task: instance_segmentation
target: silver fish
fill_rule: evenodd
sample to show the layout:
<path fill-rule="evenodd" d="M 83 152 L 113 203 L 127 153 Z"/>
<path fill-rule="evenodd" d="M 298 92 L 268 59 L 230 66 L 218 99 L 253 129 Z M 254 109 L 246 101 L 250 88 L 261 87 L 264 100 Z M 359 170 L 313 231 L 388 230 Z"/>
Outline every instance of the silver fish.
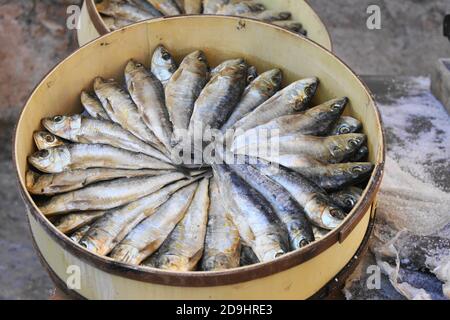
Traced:
<path fill-rule="evenodd" d="M 38 149 L 39 150 L 47 149 L 60 146 L 63 146 L 65 143 L 60 139 L 53 134 L 46 131 L 35 131 L 33 134 L 33 138 Z"/>
<path fill-rule="evenodd" d="M 180 142 L 188 128 L 194 107 L 195 102 L 206 84 L 208 79 L 208 67 L 206 57 L 202 51 L 195 51 L 184 58 L 178 69 L 173 75 L 168 83 L 165 91 L 166 103 L 170 118 L 174 128 L 174 132 L 173 143 Z"/>
<path fill-rule="evenodd" d="M 353 162 L 363 161 L 367 160 L 369 154 L 369 150 L 367 146 L 362 146 L 362 147 L 358 149 L 358 150 L 348 157 L 348 161 Z"/>
<path fill-rule="evenodd" d="M 78 115 L 72 116 L 58 116 L 43 119 L 42 123 L 45 128 L 54 134 L 67 140 L 78 143 L 87 144 L 104 144 L 130 151 L 144 154 L 166 162 L 171 162 L 164 154 L 142 141 L 120 126 L 109 121 L 86 118 Z"/>
<path fill-rule="evenodd" d="M 170 173 L 172 174 L 161 175 L 153 177 L 146 177 L 124 178 L 112 181 L 102 182 L 92 185 L 80 190 L 74 191 L 59 195 L 53 197 L 39 208 L 45 215 L 52 215 L 77 211 L 85 211 L 108 210 L 130 203 L 155 192 L 161 188 L 173 182 L 183 179 L 185 176 L 180 173 Z"/>
<path fill-rule="evenodd" d="M 154 193 L 122 207 L 108 211 L 102 218 L 96 221 L 85 235 L 80 242 L 82 246 L 99 255 L 106 255 L 110 253 L 118 243 L 120 243 L 141 221 L 155 213 L 158 208 L 169 200 L 172 195 L 179 190 L 196 181 L 196 179 L 190 180 L 182 180 L 169 185 Z"/>
<path fill-rule="evenodd" d="M 208 211 L 210 203 L 209 194 L 209 179 L 204 179 L 200 182 L 193 199 L 183 219 L 178 224 L 164 243 L 151 259 L 150 264 L 161 269 L 184 272 L 194 271 L 203 254 L 204 245 L 208 219 Z"/>
<path fill-rule="evenodd" d="M 240 258 L 239 265 L 242 266 L 246 266 L 255 264 L 259 263 L 259 259 L 258 258 L 251 248 L 251 247 L 244 245 L 242 245 L 241 253 Z"/>
<path fill-rule="evenodd" d="M 147 142 L 161 151 L 164 151 L 164 147 L 161 143 L 143 121 L 136 106 L 127 92 L 113 79 L 106 81 L 99 77 L 94 80 L 94 89 L 108 115 L 112 121 L 119 124 L 123 129 L 127 130 L 140 139 Z"/>
<path fill-rule="evenodd" d="M 103 21 L 109 30 L 110 31 L 114 31 L 125 27 L 134 23 L 133 21 L 126 20 L 118 18 L 111 17 L 102 15 L 102 17 L 101 15 Z"/>
<path fill-rule="evenodd" d="M 317 89 L 319 82 L 318 78 L 309 78 L 297 81 L 289 85 L 289 86 L 278 92 L 265 102 L 259 106 L 252 112 L 237 122 L 233 127 L 235 129 L 239 129 L 245 132 L 246 131 L 260 125 L 279 117 L 292 114 L 306 110 Z"/>
<path fill-rule="evenodd" d="M 136 6 L 126 2 L 127 1 L 107 0 L 101 0 L 101 2 L 97 1 L 96 6 L 97 10 L 102 14 L 115 17 L 126 20 L 129 20 L 135 22 L 154 18 L 156 17 L 147 11 L 143 10 Z"/>
<path fill-rule="evenodd" d="M 229 129 L 238 121 L 251 112 L 256 108 L 273 96 L 276 92 L 280 90 L 283 78 L 282 71 L 278 69 L 273 69 L 262 74 L 250 83 L 245 90 L 240 101 L 225 124 L 222 128 L 222 131 Z"/>
<path fill-rule="evenodd" d="M 70 238 L 73 242 L 78 243 L 86 233 L 89 230 L 90 226 L 91 225 L 87 225 L 79 229 L 70 235 Z"/>
<path fill-rule="evenodd" d="M 26 183 L 27 189 L 31 194 L 42 195 L 52 195 L 77 190 L 94 183 L 111 180 L 119 178 L 128 178 L 144 176 L 153 176 L 171 173 L 170 171 L 160 170 L 128 170 L 104 168 L 91 168 L 91 169 L 68 171 L 55 174 L 39 174 L 29 170 L 26 175 Z"/>
<path fill-rule="evenodd" d="M 329 135 L 338 135 L 361 132 L 362 127 L 362 123 L 358 120 L 352 117 L 346 116 L 341 116 L 329 131 Z"/>
<path fill-rule="evenodd" d="M 77 212 L 65 215 L 58 219 L 53 223 L 57 229 L 63 233 L 68 234 L 77 230 L 87 225 L 91 224 L 105 214 L 105 211 L 92 211 L 90 212 Z"/>
<path fill-rule="evenodd" d="M 174 59 L 167 49 L 164 46 L 160 45 L 155 50 L 152 56 L 151 63 L 151 71 L 160 81 L 163 85 L 163 87 L 167 87 L 166 86 L 173 74 L 177 69 L 177 65 Z"/>
<path fill-rule="evenodd" d="M 255 168 L 247 164 L 231 164 L 230 167 L 232 169 L 252 187 L 262 195 L 270 204 L 287 231 L 289 236 L 291 250 L 295 250 L 307 245 L 314 241 L 313 231 L 303 209 L 292 197 L 289 192 L 274 181 L 260 172 Z"/>
<path fill-rule="evenodd" d="M 303 176 L 295 172 L 281 166 L 274 166 L 259 160 L 256 165 L 252 165 L 257 169 L 287 190 L 304 210 L 309 220 L 317 226 L 326 229 L 331 230 L 340 225 L 345 217 L 345 213 L 341 209 L 334 205 L 332 201 L 324 191 Z"/>
<path fill-rule="evenodd" d="M 355 206 L 360 199 L 362 195 L 363 191 L 361 188 L 355 187 L 349 187 L 342 190 L 330 194 L 331 199 L 340 207 L 347 213 L 349 213 Z"/>
<path fill-rule="evenodd" d="M 216 179 L 212 179 L 210 186 L 210 202 L 209 217 L 205 242 L 205 246 L 201 265 L 203 271 L 217 271 L 235 268 L 239 266 L 240 260 L 240 238 L 238 230 L 233 221 L 231 216 L 223 205 Z"/>
<path fill-rule="evenodd" d="M 144 220 L 131 231 L 113 250 L 110 255 L 114 259 L 128 264 L 138 265 L 157 250 L 179 222 L 184 216 L 191 203 L 199 183 L 194 183 L 178 191 L 163 205 L 155 213 Z"/>
<path fill-rule="evenodd" d="M 270 261 L 284 254 L 288 251 L 288 245 L 285 231 L 282 227 L 278 218 L 269 203 L 255 190 L 225 165 L 214 165 L 213 168 L 220 184 L 220 192 L 225 205 L 231 214 L 241 237 L 245 244 L 251 247 L 261 262 L 265 262 Z"/>
<path fill-rule="evenodd" d="M 130 3 L 133 4 L 141 9 L 146 11 L 148 12 L 155 17 L 159 17 L 163 16 L 162 13 L 157 10 L 149 1 L 145 0 L 126 0 Z"/>
<path fill-rule="evenodd" d="M 110 119 L 108 115 L 104 109 L 99 99 L 90 94 L 85 91 L 82 91 L 81 96 L 81 102 L 83 106 L 86 111 L 92 118 L 97 119 L 106 120 L 110 121 Z"/>
<path fill-rule="evenodd" d="M 171 0 L 146 0 L 151 4 L 155 7 L 155 8 L 166 16 L 171 16 L 180 15 L 182 11 L 178 7 L 175 1 Z"/>
<path fill-rule="evenodd" d="M 169 164 L 143 154 L 131 152 L 106 145 L 96 144 L 72 144 L 39 151 L 28 157 L 29 163 L 41 171 L 47 173 L 59 173 L 70 170 L 94 168 L 131 169 L 137 170 L 142 169 L 172 170 L 176 168 Z"/>
<path fill-rule="evenodd" d="M 203 14 L 216 14 L 219 9 L 224 5 L 228 4 L 229 2 L 229 0 L 203 0 Z"/>
<path fill-rule="evenodd" d="M 254 66 L 249 66 L 247 74 L 247 85 L 248 85 L 254 81 L 259 75 L 256 67 Z"/>
<path fill-rule="evenodd" d="M 330 231 L 325 229 L 320 228 L 315 226 L 313 226 L 313 230 L 316 241 L 323 239 L 328 233 L 329 235 Z"/>

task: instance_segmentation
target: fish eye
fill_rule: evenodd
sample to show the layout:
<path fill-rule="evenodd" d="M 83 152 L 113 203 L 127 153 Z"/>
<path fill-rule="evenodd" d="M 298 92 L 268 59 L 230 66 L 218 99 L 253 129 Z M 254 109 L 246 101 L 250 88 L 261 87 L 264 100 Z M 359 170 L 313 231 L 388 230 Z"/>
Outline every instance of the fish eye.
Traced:
<path fill-rule="evenodd" d="M 140 63 L 136 63 L 136 67 L 141 68 L 143 65 Z"/>
<path fill-rule="evenodd" d="M 63 121 L 63 117 L 61 116 L 55 116 L 53 119 L 54 122 L 57 123 L 61 123 Z"/>
<path fill-rule="evenodd" d="M 330 211 L 331 216 L 335 217 L 336 218 L 342 219 L 343 217 L 342 211 L 340 209 L 336 208 L 331 208 Z"/>
<path fill-rule="evenodd" d="M 247 77 L 247 81 L 250 82 L 252 82 L 255 78 L 255 76 L 254 75 L 250 75 Z"/>
<path fill-rule="evenodd" d="M 50 143 L 50 142 L 54 142 L 55 141 L 55 137 L 49 134 L 46 134 L 44 137 L 45 140 Z"/>
<path fill-rule="evenodd" d="M 170 60 L 171 57 L 169 53 L 165 51 L 162 53 L 162 58 L 167 61 Z"/>
<path fill-rule="evenodd" d="M 206 60 L 205 56 L 203 55 L 199 55 L 198 60 L 198 61 L 203 62 L 207 61 Z"/>
<path fill-rule="evenodd" d="M 337 103 L 336 103 L 332 105 L 331 108 L 333 111 L 337 111 L 341 109 L 341 105 Z"/>
<path fill-rule="evenodd" d="M 312 90 L 309 86 L 305 88 L 305 93 L 308 97 L 309 96 L 312 94 Z"/>
<path fill-rule="evenodd" d="M 351 169 L 353 173 L 361 173 L 363 172 L 363 168 L 360 166 L 355 166 Z"/>
<path fill-rule="evenodd" d="M 348 125 L 344 125 L 340 127 L 338 131 L 339 131 L 340 134 L 346 134 L 350 133 L 351 130 L 350 129 Z"/>
<path fill-rule="evenodd" d="M 48 150 L 44 149 L 40 151 L 39 151 L 37 155 L 40 158 L 47 158 L 50 154 L 50 152 Z"/>
<path fill-rule="evenodd" d="M 341 151 L 341 149 L 339 145 L 334 145 L 336 146 L 333 146 L 332 150 L 333 152 L 337 152 Z"/>
<path fill-rule="evenodd" d="M 359 139 L 351 139 L 348 141 L 348 145 L 351 147 L 357 147 L 359 145 L 360 141 Z"/>
<path fill-rule="evenodd" d="M 344 203 L 348 206 L 351 207 L 355 206 L 356 202 L 357 201 L 353 198 L 349 196 L 350 197 L 348 197 L 344 199 Z"/>
<path fill-rule="evenodd" d="M 303 239 L 299 242 L 299 246 L 300 248 L 308 245 L 309 243 L 310 242 L 305 239 Z"/>

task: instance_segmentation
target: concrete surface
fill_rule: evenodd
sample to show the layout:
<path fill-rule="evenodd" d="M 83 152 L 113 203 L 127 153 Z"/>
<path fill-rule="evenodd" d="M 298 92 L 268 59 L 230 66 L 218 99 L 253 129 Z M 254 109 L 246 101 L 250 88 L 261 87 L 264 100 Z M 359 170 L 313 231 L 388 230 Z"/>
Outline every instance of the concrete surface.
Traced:
<path fill-rule="evenodd" d="M 44 299 L 49 295 L 52 285 L 39 263 L 31 243 L 22 202 L 17 191 L 11 159 L 11 137 L 14 123 L 20 109 L 33 88 L 48 71 L 77 47 L 75 35 L 65 27 L 66 8 L 70 4 L 80 3 L 82 1 L 58 0 L 0 0 L 0 75 L 0 142 L 2 146 L 0 153 L 0 197 L 2 203 L 0 213 L 0 299 Z M 442 35 L 442 20 L 445 12 L 450 13 L 450 2 L 446 0 L 398 0 L 394 1 L 382 0 L 309 0 L 311 4 L 319 13 L 328 26 L 333 38 L 335 52 L 360 74 L 428 75 L 437 58 L 450 56 L 450 44 Z M 381 11 L 382 29 L 370 31 L 366 27 L 366 9 L 369 4 L 379 4 Z"/>

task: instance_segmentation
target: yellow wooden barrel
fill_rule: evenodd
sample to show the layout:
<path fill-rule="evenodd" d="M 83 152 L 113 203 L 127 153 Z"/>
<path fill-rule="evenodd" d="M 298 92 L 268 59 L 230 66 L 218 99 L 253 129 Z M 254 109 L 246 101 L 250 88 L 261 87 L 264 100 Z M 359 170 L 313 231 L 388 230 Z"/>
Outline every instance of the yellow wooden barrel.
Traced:
<path fill-rule="evenodd" d="M 320 44 L 329 50 L 332 50 L 332 42 L 326 27 L 317 14 L 305 0 L 258 0 L 258 2 L 264 4 L 267 9 L 282 11 L 288 11 L 292 13 L 292 19 L 296 21 L 300 21 L 308 33 L 308 38 Z M 84 0 L 80 21 L 80 28 L 77 33 L 79 45 L 81 46 L 94 39 L 109 32 L 109 31 L 102 18 L 96 9 L 95 4 L 95 0 Z"/>
<path fill-rule="evenodd" d="M 73 266 L 80 271 L 80 286 L 73 291 L 77 296 L 93 299 L 299 299 L 309 298 L 331 281 L 353 260 L 363 241 L 370 232 L 369 226 L 375 212 L 377 191 L 382 177 L 384 162 L 383 135 L 378 111 L 372 98 L 366 87 L 348 67 L 331 53 L 315 43 L 285 30 L 262 22 L 232 17 L 204 16 L 181 16 L 142 22 L 104 36 L 79 49 L 53 69 L 35 89 L 23 110 L 17 125 L 14 143 L 14 158 L 21 191 L 28 209 L 27 213 L 37 249 L 55 281 L 63 285 L 73 273 Z M 27 156 L 34 151 L 32 132 L 40 128 L 40 119 L 58 114 L 76 113 L 82 110 L 79 99 L 81 89 L 92 90 L 92 80 L 97 76 L 121 78 L 125 64 L 131 57 L 148 64 L 153 50 L 162 42 L 178 59 L 198 48 L 203 50 L 212 66 L 232 57 L 242 57 L 261 71 L 276 67 L 284 71 L 286 84 L 303 77 L 316 76 L 322 81 L 314 103 L 318 103 L 336 97 L 347 96 L 351 100 L 346 112 L 362 121 L 367 135 L 371 161 L 376 164 L 375 169 L 362 198 L 343 224 L 323 239 L 299 250 L 285 255 L 273 261 L 221 272 L 191 272 L 183 273 L 133 267 L 91 253 L 71 241 L 48 221 L 40 211 L 25 187 L 25 175 L 27 168 Z"/>

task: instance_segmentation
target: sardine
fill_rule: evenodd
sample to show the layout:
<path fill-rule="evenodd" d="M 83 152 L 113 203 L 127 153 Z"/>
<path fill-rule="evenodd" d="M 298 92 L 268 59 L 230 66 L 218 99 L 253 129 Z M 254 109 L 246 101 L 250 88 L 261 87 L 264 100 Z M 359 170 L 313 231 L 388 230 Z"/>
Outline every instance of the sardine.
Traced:
<path fill-rule="evenodd" d="M 256 67 L 254 66 L 249 66 L 247 73 L 247 85 L 248 85 L 254 81 L 259 75 Z"/>
<path fill-rule="evenodd" d="M 78 115 L 72 116 L 58 116 L 43 119 L 42 123 L 45 128 L 54 134 L 67 140 L 78 143 L 87 144 L 104 144 L 130 151 L 144 154 L 166 162 L 171 162 L 165 155 L 151 146 L 145 143 L 117 124 L 107 121 L 87 118 Z"/>
<path fill-rule="evenodd" d="M 91 168 L 91 169 L 68 171 L 55 174 L 39 174 L 29 170 L 26 175 L 26 183 L 27 189 L 31 194 L 42 195 L 52 195 L 77 190 L 94 183 L 111 180 L 119 178 L 128 178 L 144 176 L 153 176 L 171 173 L 170 171 L 160 170 L 128 170 L 104 168 Z"/>
<path fill-rule="evenodd" d="M 225 69 L 228 68 L 235 66 L 233 65 L 244 63 L 244 60 L 240 58 L 236 59 L 232 59 L 224 61 L 215 67 L 210 71 L 210 76 L 211 80 L 213 78 Z"/>
<path fill-rule="evenodd" d="M 341 209 L 334 205 L 332 201 L 326 193 L 312 182 L 295 172 L 281 166 L 274 166 L 259 160 L 258 162 L 252 166 L 258 169 L 264 174 L 280 185 L 289 192 L 304 210 L 309 220 L 317 226 L 326 229 L 331 230 L 340 225 L 345 217 L 345 213 Z"/>
<path fill-rule="evenodd" d="M 205 246 L 201 265 L 203 271 L 217 271 L 235 268 L 239 266 L 240 260 L 240 238 L 238 230 L 233 221 L 231 216 L 226 209 L 223 204 L 216 179 L 212 179 L 210 187 L 210 202 L 209 217 L 205 242 Z"/>
<path fill-rule="evenodd" d="M 229 169 L 226 165 L 214 165 L 213 168 L 220 185 L 220 193 L 228 211 L 230 212 L 237 227 L 241 238 L 245 244 L 251 247 L 261 262 L 265 262 L 270 261 L 286 253 L 289 246 L 286 235 L 286 231 L 282 226 L 276 214 L 267 200 L 251 187 L 234 172 Z"/>
<path fill-rule="evenodd" d="M 354 133 L 360 132 L 362 128 L 362 123 L 358 120 L 352 117 L 346 116 L 341 116 L 336 122 L 330 129 L 328 133 L 330 135 L 338 135 Z"/>
<path fill-rule="evenodd" d="M 154 255 L 149 259 L 153 261 L 148 263 L 160 269 L 183 272 L 194 271 L 203 254 L 204 245 L 208 219 L 208 212 L 210 203 L 209 194 L 209 179 L 203 179 L 199 184 L 194 197 L 183 219 L 178 224 L 164 243 Z"/>
<path fill-rule="evenodd" d="M 89 230 L 90 226 L 91 225 L 87 225 L 79 229 L 70 235 L 70 238 L 73 242 L 78 243 L 87 232 Z"/>
<path fill-rule="evenodd" d="M 101 2 L 97 2 L 96 5 L 97 10 L 102 14 L 126 20 L 129 20 L 135 22 L 154 18 L 156 17 L 147 11 L 140 9 L 140 8 L 125 1 L 109 0 L 102 0 Z"/>
<path fill-rule="evenodd" d="M 109 30 L 110 31 L 114 31 L 122 28 L 134 23 L 133 21 L 126 20 L 118 18 L 111 17 L 102 15 L 102 17 L 101 15 L 103 21 Z"/>
<path fill-rule="evenodd" d="M 157 250 L 184 216 L 191 203 L 199 183 L 194 183 L 178 191 L 163 205 L 152 215 L 145 219 L 132 230 L 113 250 L 110 255 L 114 259 L 128 264 L 138 265 Z"/>
<path fill-rule="evenodd" d="M 155 192 L 165 186 L 173 182 L 183 179 L 185 176 L 180 173 L 170 173 L 172 174 L 161 175 L 153 177 L 122 178 L 117 180 L 102 182 L 92 185 L 80 190 L 74 191 L 59 195 L 53 197 L 39 208 L 45 215 L 52 215 L 77 211 L 85 211 L 108 210 L 130 203 Z"/>
<path fill-rule="evenodd" d="M 306 110 L 317 89 L 319 82 L 318 78 L 309 78 L 297 81 L 291 84 L 287 87 L 278 92 L 265 102 L 259 106 L 252 112 L 237 122 L 233 127 L 235 129 L 240 129 L 244 132 L 257 126 L 268 122 L 279 117 L 292 114 Z"/>
<path fill-rule="evenodd" d="M 347 160 L 350 162 L 354 162 L 365 161 L 367 160 L 369 154 L 369 150 L 367 146 L 364 145 L 356 151 L 351 155 L 349 156 Z"/>
<path fill-rule="evenodd" d="M 159 17 L 163 16 L 161 12 L 156 9 L 149 1 L 145 0 L 126 0 L 130 3 L 133 4 L 141 9 L 146 11 L 148 12 L 155 17 Z"/>
<path fill-rule="evenodd" d="M 289 236 L 290 246 L 291 250 L 295 250 L 307 245 L 314 241 L 313 231 L 303 209 L 292 197 L 287 190 L 253 167 L 248 164 L 230 164 L 229 167 L 233 170 L 253 188 L 261 194 L 270 204 L 287 231 Z"/>
<path fill-rule="evenodd" d="M 165 104 L 164 89 L 161 83 L 151 72 L 147 71 L 143 65 L 132 60 L 130 60 L 125 69 L 125 77 L 128 90 L 133 100 L 137 106 L 140 114 L 145 123 L 153 132 L 156 136 L 163 144 L 167 150 L 171 150 L 171 146 L 172 126 L 169 119 L 168 111 Z"/>
<path fill-rule="evenodd" d="M 175 1 L 171 0 L 146 0 L 151 4 L 155 7 L 155 8 L 166 16 L 171 16 L 180 15 L 181 11 L 178 7 Z"/>
<path fill-rule="evenodd" d="M 280 136 L 276 135 L 270 136 L 266 139 L 261 137 L 254 139 L 235 140 L 232 148 L 236 153 L 258 157 L 259 154 L 266 153 L 262 150 L 270 150 L 279 153 L 271 156 L 290 154 L 300 154 L 308 156 L 325 163 L 337 163 L 341 162 L 360 148 L 362 144 L 367 140 L 365 134 L 352 134 L 336 136 L 323 137 L 319 137 L 300 134 L 291 134 Z"/>
<path fill-rule="evenodd" d="M 41 171 L 47 173 L 59 173 L 70 170 L 86 169 L 91 168 L 133 169 L 136 170 L 140 169 L 173 170 L 175 167 L 167 163 L 140 153 L 136 153 L 113 147 L 107 145 L 95 144 L 72 144 L 39 151 L 28 157 L 29 163 Z"/>
<path fill-rule="evenodd" d="M 208 67 L 206 58 L 203 52 L 199 51 L 195 51 L 184 58 L 178 69 L 173 75 L 168 83 L 165 91 L 166 103 L 174 130 L 173 145 L 179 142 L 183 139 L 183 134 L 186 134 L 193 111 L 195 102 L 206 84 L 208 79 Z"/>
<path fill-rule="evenodd" d="M 119 243 L 144 219 L 155 213 L 158 208 L 169 200 L 172 195 L 179 190 L 195 182 L 198 179 L 182 180 L 169 185 L 154 193 L 122 207 L 108 211 L 103 217 L 95 222 L 79 243 L 90 251 L 100 255 L 106 255 L 110 253 L 118 243 Z"/>
<path fill-rule="evenodd" d="M 316 241 L 318 241 L 324 238 L 331 231 L 324 229 L 320 228 L 315 226 L 313 226 L 313 230 Z"/>
<path fill-rule="evenodd" d="M 240 101 L 225 124 L 222 128 L 224 132 L 229 129 L 238 121 L 251 112 L 267 100 L 273 96 L 276 92 L 280 90 L 283 78 L 282 71 L 278 69 L 273 69 L 262 74 L 249 84 L 245 90 Z"/>
<path fill-rule="evenodd" d="M 268 134 L 273 130 L 278 130 L 276 131 L 280 136 L 301 133 L 299 134 L 319 136 L 324 135 L 328 132 L 330 127 L 340 116 L 344 110 L 348 100 L 346 97 L 342 99 L 335 99 L 300 113 L 279 117 L 267 123 L 251 129 L 236 138 L 238 145 L 257 136 L 264 132 Z"/>
<path fill-rule="evenodd" d="M 330 194 L 331 199 L 341 208 L 347 213 L 349 213 L 355 206 L 360 199 L 362 195 L 363 191 L 361 188 L 355 187 L 349 187 L 344 189 Z"/>
<path fill-rule="evenodd" d="M 112 121 L 119 124 L 123 129 L 127 130 L 140 139 L 147 142 L 161 151 L 164 151 L 164 147 L 151 130 L 145 124 L 140 115 L 136 106 L 127 92 L 113 79 L 106 81 L 99 77 L 94 80 L 94 89 L 108 115 Z"/>
<path fill-rule="evenodd" d="M 224 68 L 211 79 L 202 91 L 195 104 L 193 113 L 189 127 L 189 133 L 190 137 L 194 137 L 194 132 L 199 132 L 203 133 L 207 128 L 218 129 L 223 125 L 228 118 L 230 114 L 237 104 L 245 88 L 247 73 L 247 64 L 242 60 L 236 60 L 234 63 Z"/>
<path fill-rule="evenodd" d="M 172 56 L 164 46 L 160 45 L 155 50 L 152 56 L 151 63 L 151 71 L 160 81 L 163 85 L 163 87 L 167 87 L 166 86 L 173 74 L 177 69 L 177 64 Z"/>
<path fill-rule="evenodd" d="M 202 9 L 203 1 L 201 0 L 184 0 L 184 12 L 187 14 L 200 14 L 202 13 Z"/>
<path fill-rule="evenodd" d="M 85 91 L 82 91 L 81 96 L 81 102 L 83 106 L 86 111 L 92 118 L 110 121 L 110 119 L 107 113 L 103 108 L 102 104 L 98 98 L 90 94 Z"/>
<path fill-rule="evenodd" d="M 246 12 L 240 15 L 251 18 L 256 19 L 267 22 L 269 22 L 281 20 L 286 20 L 291 18 L 292 14 L 289 12 L 284 11 L 284 12 L 277 11 L 271 10 L 263 10 L 265 11 L 257 12 Z"/>
<path fill-rule="evenodd" d="M 92 211 L 88 212 L 77 212 L 65 215 L 55 221 L 54 224 L 57 229 L 63 233 L 68 234 L 74 232 L 79 229 L 87 225 L 91 225 L 94 221 L 98 219 L 105 214 L 105 211 Z"/>
<path fill-rule="evenodd" d="M 259 259 L 258 258 L 251 248 L 251 247 L 244 245 L 242 245 L 241 253 L 240 258 L 239 265 L 242 266 L 246 266 L 255 264 L 259 263 Z"/>
<path fill-rule="evenodd" d="M 36 146 L 39 150 L 47 149 L 60 146 L 63 146 L 65 143 L 60 139 L 53 134 L 46 131 L 34 131 L 33 136 Z"/>
<path fill-rule="evenodd" d="M 216 14 L 219 9 L 224 5 L 228 4 L 230 0 L 203 0 L 203 14 Z"/>

